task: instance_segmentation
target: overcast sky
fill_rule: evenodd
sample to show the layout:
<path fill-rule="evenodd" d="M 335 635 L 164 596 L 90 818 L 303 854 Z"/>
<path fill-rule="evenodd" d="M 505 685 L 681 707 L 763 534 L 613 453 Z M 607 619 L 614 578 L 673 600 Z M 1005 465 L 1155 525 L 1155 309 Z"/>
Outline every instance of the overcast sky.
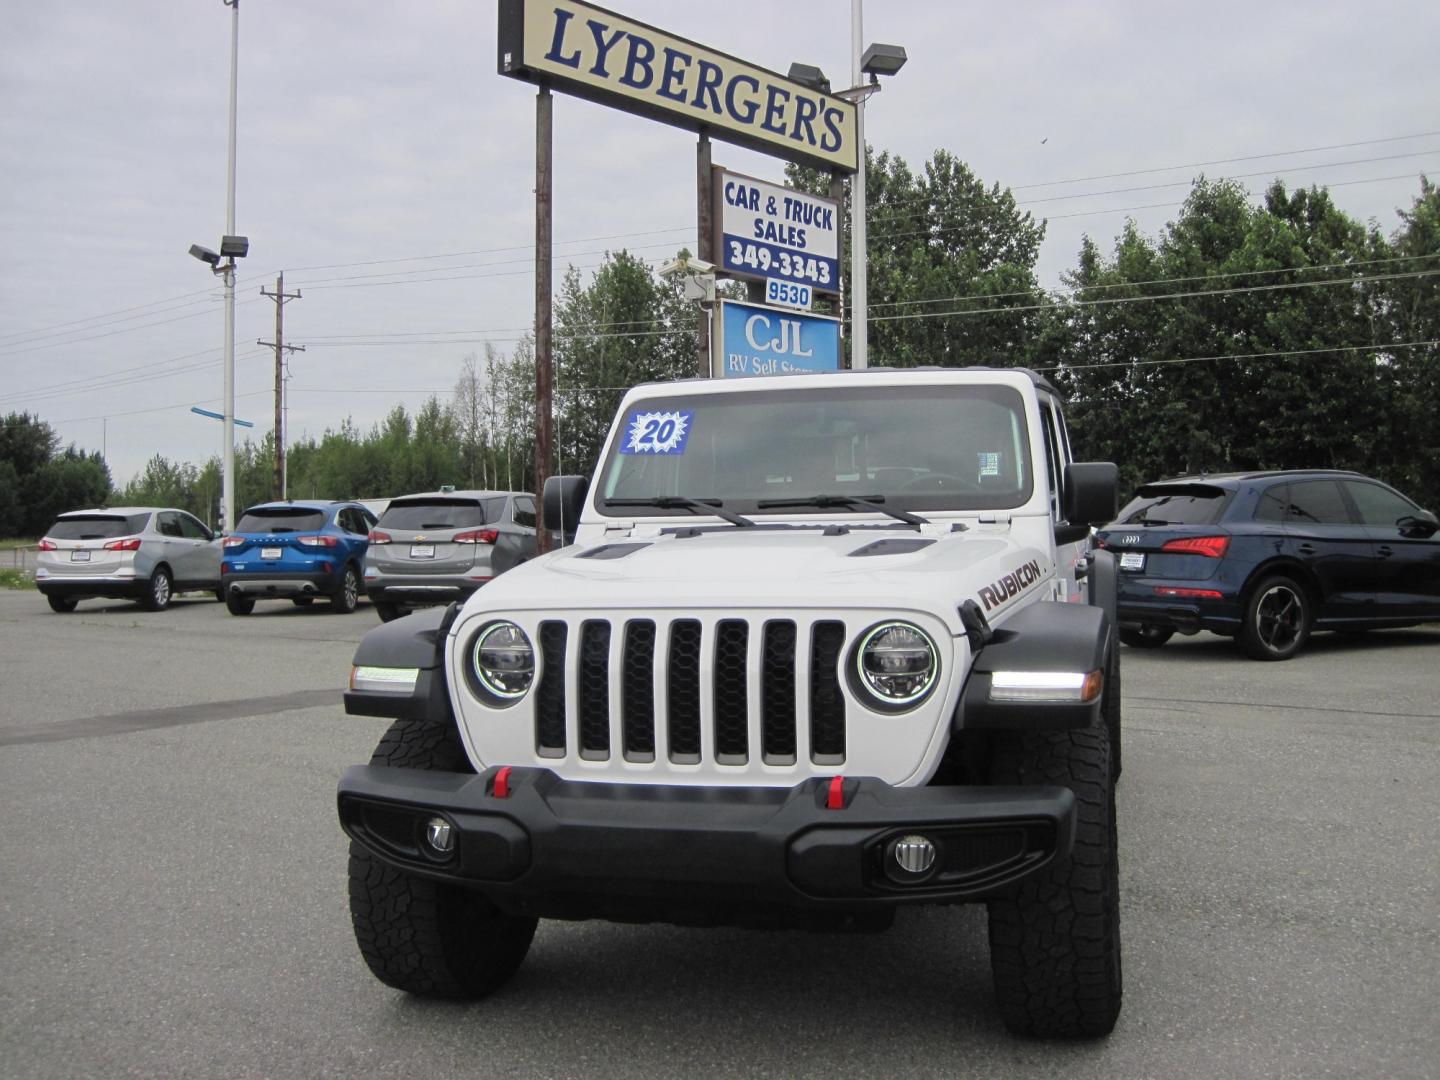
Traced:
<path fill-rule="evenodd" d="M 244 0 L 240 18 L 237 231 L 252 241 L 236 293 L 237 416 L 254 421 L 256 438 L 273 425 L 273 351 L 275 304 L 259 293 L 285 271 L 287 342 L 308 346 L 292 362 L 290 434 L 317 436 L 349 416 L 365 430 L 399 401 L 411 409 L 452 388 L 462 359 L 489 341 L 507 352 L 533 319 L 534 88 L 496 74 L 494 0 Z M 1440 173 L 1440 4 L 1337 0 L 1000 4 L 868 0 L 863 38 L 905 46 L 910 63 L 867 107 L 866 139 L 918 166 L 943 147 L 1050 222 L 1039 268 L 1042 285 L 1056 288 L 1087 233 L 1108 250 L 1128 215 L 1153 236 L 1172 218 L 1194 175 L 1237 176 L 1257 196 L 1274 175 L 1294 185 L 1327 184 L 1341 208 L 1390 232 L 1418 192 L 1420 172 Z M 217 280 L 185 253 L 192 242 L 216 248 L 224 231 L 230 15 L 220 0 L 73 0 L 0 6 L 0 412 L 36 412 L 69 442 L 104 451 L 121 485 L 153 455 L 198 463 L 220 450 L 222 425 L 188 410 L 222 407 L 223 310 Z M 693 134 L 559 94 L 554 100 L 556 266 L 596 267 L 606 250 L 626 248 L 658 265 L 695 240 Z M 782 73 L 794 59 L 820 65 L 838 88 L 850 80 L 850 0 L 613 0 L 613 10 Z M 715 142 L 715 163 L 779 182 L 782 162 Z"/>

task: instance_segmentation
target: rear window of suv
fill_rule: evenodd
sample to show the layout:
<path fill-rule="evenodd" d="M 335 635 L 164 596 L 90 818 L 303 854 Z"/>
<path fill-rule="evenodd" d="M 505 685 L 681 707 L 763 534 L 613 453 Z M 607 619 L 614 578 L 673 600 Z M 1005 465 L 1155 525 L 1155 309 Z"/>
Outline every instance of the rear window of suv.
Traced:
<path fill-rule="evenodd" d="M 400 530 L 435 530 L 457 528 L 472 528 L 500 522 L 506 501 L 503 497 L 479 500 L 436 497 L 412 500 L 392 501 L 380 519 L 379 526 Z"/>
<path fill-rule="evenodd" d="M 317 530 L 323 528 L 326 522 L 326 514 L 322 510 L 300 507 L 271 507 L 246 510 L 236 527 L 235 531 L 241 533 L 273 533 Z"/>
<path fill-rule="evenodd" d="M 144 528 L 149 514 L 133 515 L 102 515 L 68 516 L 57 519 L 46 533 L 47 537 L 54 539 L 79 540 L 109 539 L 137 534 Z"/>
<path fill-rule="evenodd" d="M 1140 488 L 1136 496 L 1121 512 L 1115 524 L 1161 524 L 1202 525 L 1216 522 L 1233 494 L 1229 490 L 1208 485 L 1189 484 L 1185 485 L 1150 485 Z"/>

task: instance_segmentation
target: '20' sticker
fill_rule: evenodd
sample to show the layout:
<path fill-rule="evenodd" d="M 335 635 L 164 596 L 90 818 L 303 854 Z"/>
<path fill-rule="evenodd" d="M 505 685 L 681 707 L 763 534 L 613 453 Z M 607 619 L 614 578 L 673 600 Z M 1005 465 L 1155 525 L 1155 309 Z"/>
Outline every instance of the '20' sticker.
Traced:
<path fill-rule="evenodd" d="M 683 454 L 693 419 L 693 411 L 652 411 L 634 413 L 628 418 L 620 450 L 621 454 Z"/>

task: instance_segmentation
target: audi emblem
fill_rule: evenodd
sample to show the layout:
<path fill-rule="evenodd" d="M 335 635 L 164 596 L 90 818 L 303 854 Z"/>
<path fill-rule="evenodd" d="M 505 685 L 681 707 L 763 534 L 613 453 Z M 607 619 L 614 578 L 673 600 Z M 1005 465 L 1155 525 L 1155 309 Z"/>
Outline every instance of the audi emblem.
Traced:
<path fill-rule="evenodd" d="M 1120 544 L 1126 546 L 1131 546 L 1138 545 L 1141 540 L 1141 534 L 1123 534 L 1118 539 Z"/>

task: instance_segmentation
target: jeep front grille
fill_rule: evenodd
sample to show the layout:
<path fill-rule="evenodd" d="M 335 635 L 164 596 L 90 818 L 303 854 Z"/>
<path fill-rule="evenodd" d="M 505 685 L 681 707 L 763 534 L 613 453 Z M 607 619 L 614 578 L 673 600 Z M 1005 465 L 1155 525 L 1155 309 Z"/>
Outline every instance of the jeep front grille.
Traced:
<path fill-rule="evenodd" d="M 846 703 L 838 673 L 846 640 L 845 624 L 837 620 L 748 619 L 728 618 L 706 623 L 689 617 L 670 620 L 588 618 L 571 623 L 547 619 L 538 625 L 541 673 L 534 697 L 535 746 L 539 757 L 643 763 L 661 760 L 676 765 L 797 766 L 803 753 L 811 764 L 832 767 L 844 764 L 846 749 Z"/>

